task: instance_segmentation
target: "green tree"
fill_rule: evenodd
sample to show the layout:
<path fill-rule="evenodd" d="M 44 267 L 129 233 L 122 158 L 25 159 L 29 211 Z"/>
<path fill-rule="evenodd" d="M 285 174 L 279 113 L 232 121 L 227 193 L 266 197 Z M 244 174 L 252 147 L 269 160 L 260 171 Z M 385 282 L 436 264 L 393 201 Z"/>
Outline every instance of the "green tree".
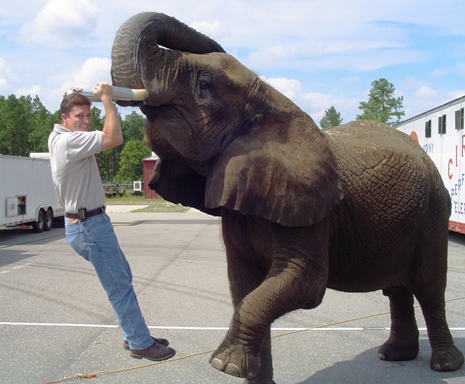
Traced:
<path fill-rule="evenodd" d="M 341 124 L 343 120 L 340 113 L 333 107 L 335 106 L 331 106 L 328 110 L 326 110 L 323 117 L 320 121 L 320 126 L 322 130 L 341 125 Z"/>
<path fill-rule="evenodd" d="M 48 137 L 55 123 L 60 123 L 61 119 L 59 115 L 51 114 L 45 107 L 37 95 L 32 101 L 31 107 L 32 115 L 32 128 L 28 138 L 30 152 L 48 152 L 48 144 L 47 146 Z"/>
<path fill-rule="evenodd" d="M 402 111 L 403 105 L 403 97 L 394 97 L 395 87 L 385 79 L 382 78 L 371 83 L 372 87 L 369 94 L 369 98 L 367 102 L 360 102 L 359 109 L 363 111 L 362 115 L 357 115 L 356 120 L 376 120 L 391 125 L 393 125 L 399 121 L 401 117 L 405 115 L 405 111 Z M 392 120 L 395 116 L 396 120 Z"/>
<path fill-rule="evenodd" d="M 103 128 L 104 120 L 101 116 L 101 111 L 100 109 L 96 107 L 92 107 L 91 110 L 91 124 L 89 128 L 89 131 L 100 130 L 104 129 Z"/>
<path fill-rule="evenodd" d="M 0 153 L 5 155 L 24 156 L 29 156 L 30 151 L 29 142 L 29 135 L 32 129 L 33 122 L 32 113 L 32 100 L 30 96 L 22 96 L 18 98 L 13 94 L 6 98 L 2 97 L 0 101 L 0 114 L 2 117 L 0 131 Z"/>
<path fill-rule="evenodd" d="M 118 173 L 114 179 L 121 183 L 127 181 L 137 180 L 142 178 L 143 174 L 143 167 L 142 160 L 151 155 L 151 151 L 143 140 L 130 140 L 125 145 L 121 153 Z"/>
<path fill-rule="evenodd" d="M 48 111 L 37 96 L 33 99 L 30 95 L 17 97 L 12 94 L 6 98 L 0 95 L 0 153 L 9 155 L 20 156 L 28 156 L 32 152 L 48 152 L 47 142 L 49 134 L 54 124 L 61 122 L 59 111 L 53 115 Z"/>
<path fill-rule="evenodd" d="M 0 154 L 6 154 L 7 148 L 8 148 L 7 137 L 8 139 L 7 126 L 8 122 L 6 117 L 4 113 L 5 108 L 6 100 L 4 96 L 0 96 Z"/>
<path fill-rule="evenodd" d="M 106 151 L 102 152 L 98 155 L 100 175 L 103 180 L 112 181 L 118 170 L 119 156 L 122 146 L 118 146 L 118 147 L 110 149 Z M 101 116 L 102 112 L 99 108 L 95 107 L 91 107 L 91 118 L 92 116 L 91 124 L 89 129 L 90 131 L 99 130 L 103 130 L 104 121 L 104 117 Z"/>
<path fill-rule="evenodd" d="M 146 119 L 135 111 L 132 111 L 130 114 L 126 115 L 124 121 L 122 122 L 123 138 L 125 142 L 131 140 L 142 140 L 144 136 L 144 128 Z"/>
<path fill-rule="evenodd" d="M 141 159 L 136 160 L 136 177 L 133 172 L 128 172 L 128 160 L 131 156 L 131 151 L 136 150 L 136 152 L 140 149 L 132 144 L 126 148 L 127 143 L 134 141 L 140 142 L 142 147 L 146 148 L 144 157 L 148 157 L 151 153 L 147 146 L 144 142 L 144 132 L 145 118 L 136 112 L 134 111 L 124 117 L 126 118 L 121 122 L 123 134 L 124 143 L 120 146 L 111 149 L 100 154 L 100 173 L 103 180 L 114 182 L 112 181 L 119 176 L 119 182 L 132 180 L 140 178 L 142 174 L 142 166 Z M 123 160 L 122 158 L 122 153 L 125 148 L 126 150 Z M 119 172 L 121 165 L 124 169 L 120 172 Z"/>

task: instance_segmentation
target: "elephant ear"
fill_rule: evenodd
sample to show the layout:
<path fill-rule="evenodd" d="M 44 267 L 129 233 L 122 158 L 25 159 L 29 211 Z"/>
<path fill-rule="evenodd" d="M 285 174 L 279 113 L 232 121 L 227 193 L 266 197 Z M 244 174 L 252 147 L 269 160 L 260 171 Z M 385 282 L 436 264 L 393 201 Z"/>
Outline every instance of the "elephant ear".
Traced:
<path fill-rule="evenodd" d="M 243 214 L 258 216 L 285 226 L 294 227 L 311 225 L 322 220 L 343 197 L 341 181 L 333 154 L 324 136 L 310 118 L 304 122 L 295 122 L 291 124 L 277 124 L 265 127 L 263 121 L 260 126 L 256 126 L 246 134 L 240 136 L 227 147 L 216 160 L 212 171 L 207 180 L 205 200 L 207 208 L 215 208 L 221 206 L 238 211 Z"/>

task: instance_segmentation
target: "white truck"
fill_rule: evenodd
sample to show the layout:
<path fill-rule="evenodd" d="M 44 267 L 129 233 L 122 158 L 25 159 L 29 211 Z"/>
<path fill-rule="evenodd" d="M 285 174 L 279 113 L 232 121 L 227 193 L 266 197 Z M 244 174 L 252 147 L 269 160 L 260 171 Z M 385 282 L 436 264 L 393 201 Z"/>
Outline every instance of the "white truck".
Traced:
<path fill-rule="evenodd" d="M 0 155 L 0 174 L 1 178 L 0 187 L 0 228 L 31 225 L 36 232 L 48 231 L 52 228 L 54 220 L 63 220 L 65 212 L 58 200 L 52 180 L 49 158 L 48 154 L 31 154 L 31 157 L 23 157 Z"/>
<path fill-rule="evenodd" d="M 465 95 L 449 102 L 404 121 L 395 127 L 408 134 L 418 142 L 432 159 L 440 172 L 445 185 L 449 192 L 452 203 L 452 210 L 449 225 L 449 230 L 465 234 L 465 140 L 464 117 Z"/>

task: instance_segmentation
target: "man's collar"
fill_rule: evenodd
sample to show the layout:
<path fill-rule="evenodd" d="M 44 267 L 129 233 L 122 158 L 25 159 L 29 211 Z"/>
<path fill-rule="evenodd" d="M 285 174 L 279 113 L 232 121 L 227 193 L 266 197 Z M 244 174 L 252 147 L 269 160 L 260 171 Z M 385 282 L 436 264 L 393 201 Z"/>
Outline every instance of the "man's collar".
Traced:
<path fill-rule="evenodd" d="M 64 127 L 60 124 L 55 124 L 53 130 L 58 133 L 70 133 L 71 131 L 67 128 Z"/>

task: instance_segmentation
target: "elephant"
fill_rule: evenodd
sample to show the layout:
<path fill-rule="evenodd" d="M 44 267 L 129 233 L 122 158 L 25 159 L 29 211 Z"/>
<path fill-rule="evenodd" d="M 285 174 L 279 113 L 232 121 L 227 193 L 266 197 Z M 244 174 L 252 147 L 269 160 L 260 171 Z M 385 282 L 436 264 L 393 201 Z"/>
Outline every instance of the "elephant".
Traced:
<path fill-rule="evenodd" d="M 308 114 L 225 51 L 218 43 L 171 16 L 154 12 L 144 12 L 133 16 L 123 23 L 116 34 L 111 53 L 111 77 L 114 85 L 131 88 L 145 88 L 147 95 L 146 101 L 119 101 L 120 106 L 138 106 L 146 118 L 145 141 L 160 158 L 148 184 L 166 200 L 194 208 L 220 218 L 228 269 L 228 278 L 234 312 L 225 338 L 210 358 L 210 365 L 227 374 L 245 379 L 244 383 L 274 383 L 271 347 L 270 326 L 274 320 L 293 310 L 315 308 L 321 303 L 327 288 L 346 292 L 367 292 L 380 290 L 389 298 L 391 318 L 390 338 L 379 348 L 378 357 L 388 361 L 412 360 L 419 354 L 419 334 L 413 306 L 415 296 L 422 307 L 432 351 L 430 368 L 440 371 L 458 370 L 463 364 L 465 357 L 455 345 L 446 320 L 444 295 L 447 275 L 448 222 L 451 209 L 450 197 L 434 164 L 417 142 L 390 126 L 376 121 L 360 120 L 322 131 Z"/>

